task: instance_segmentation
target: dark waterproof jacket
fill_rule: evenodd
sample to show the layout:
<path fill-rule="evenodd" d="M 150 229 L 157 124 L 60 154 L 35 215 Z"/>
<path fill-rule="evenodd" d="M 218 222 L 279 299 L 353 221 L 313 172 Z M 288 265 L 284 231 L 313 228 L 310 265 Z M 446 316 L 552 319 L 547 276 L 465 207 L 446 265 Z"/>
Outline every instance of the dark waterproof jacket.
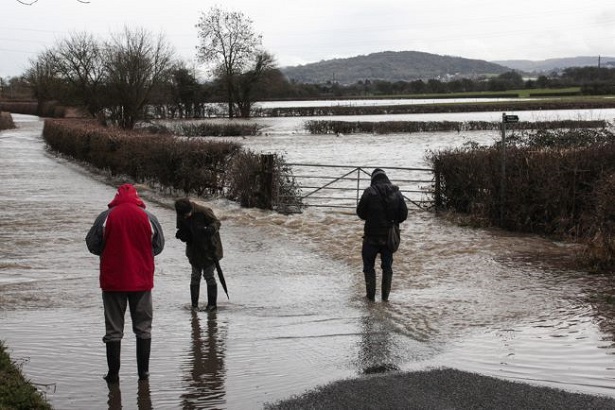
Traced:
<path fill-rule="evenodd" d="M 100 288 L 105 291 L 121 291 L 125 292 L 148 291 L 154 287 L 154 256 L 162 252 L 164 245 L 164 237 L 162 228 L 155 216 L 145 210 L 145 205 L 132 185 L 124 184 L 118 188 L 116 196 L 108 205 L 109 209 L 101 213 L 96 219 L 86 237 L 86 244 L 90 252 L 100 256 Z"/>
<path fill-rule="evenodd" d="M 191 216 L 185 219 L 180 216 L 177 217 L 177 230 L 176 237 L 186 244 L 186 255 L 191 265 L 203 268 L 211 265 L 223 258 L 223 249 L 219 231 L 221 224 L 211 209 L 191 202 L 193 210 Z"/>
<path fill-rule="evenodd" d="M 393 224 L 399 224 L 407 219 L 408 211 L 406 203 L 397 186 L 391 184 L 387 176 L 381 175 L 372 181 L 371 186 L 366 189 L 363 193 L 356 210 L 358 216 L 365 221 L 364 230 L 364 235 L 366 239 L 379 239 L 386 240 L 389 227 Z"/>

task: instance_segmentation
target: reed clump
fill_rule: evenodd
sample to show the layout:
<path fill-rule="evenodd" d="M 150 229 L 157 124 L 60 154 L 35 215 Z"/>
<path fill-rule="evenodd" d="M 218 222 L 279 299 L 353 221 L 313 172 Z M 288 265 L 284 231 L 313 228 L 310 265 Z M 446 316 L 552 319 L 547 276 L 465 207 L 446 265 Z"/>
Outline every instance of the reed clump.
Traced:
<path fill-rule="evenodd" d="M 615 135 L 609 130 L 576 129 L 572 130 L 546 130 L 514 136 L 508 139 L 505 151 L 505 172 L 502 171 L 502 148 L 500 143 L 484 147 L 473 145 L 431 153 L 429 158 L 440 181 L 442 206 L 447 209 L 469 215 L 476 220 L 513 231 L 528 232 L 587 243 L 585 256 L 597 269 L 611 269 L 615 264 L 615 198 Z"/>
<path fill-rule="evenodd" d="M 233 137 L 254 136 L 259 134 L 261 127 L 257 124 L 251 123 L 226 122 L 221 124 L 209 122 L 184 122 L 171 126 L 166 126 L 167 129 L 183 136 L 192 137 L 201 137 L 205 136 L 220 137 Z"/>
<path fill-rule="evenodd" d="M 501 129 L 501 122 L 479 121 L 466 121 L 462 122 L 446 121 L 389 121 L 375 122 L 343 121 L 311 120 L 304 123 L 304 127 L 310 134 L 353 134 L 357 133 L 378 134 L 434 132 L 497 130 Z M 604 120 L 553 120 L 555 121 L 521 122 L 513 124 L 514 130 L 526 130 L 561 129 L 604 128 L 609 124 Z"/>

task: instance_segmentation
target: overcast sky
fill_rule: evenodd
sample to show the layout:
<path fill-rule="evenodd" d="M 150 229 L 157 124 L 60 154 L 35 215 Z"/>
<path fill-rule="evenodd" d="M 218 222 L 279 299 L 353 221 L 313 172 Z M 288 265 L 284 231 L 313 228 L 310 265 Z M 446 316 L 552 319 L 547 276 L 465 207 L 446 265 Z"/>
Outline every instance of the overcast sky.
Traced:
<path fill-rule="evenodd" d="M 195 48 L 198 42 L 196 25 L 199 15 L 216 5 L 226 10 L 242 12 L 252 20 L 255 31 L 262 34 L 265 49 L 275 56 L 279 66 L 289 66 L 336 58 L 343 58 L 383 51 L 417 51 L 491 61 L 514 59 L 542 60 L 552 58 L 583 56 L 615 56 L 615 2 L 603 0 L 518 0 L 509 2 L 489 0 L 229 0 L 220 1 L 198 0 L 89 0 L 88 5 L 75 0 L 40 0 L 29 6 L 14 0 L 0 0 L 0 78 L 22 74 L 37 54 L 73 33 L 87 32 L 102 38 L 121 31 L 124 26 L 143 28 L 157 35 L 162 32 L 180 57 L 191 64 L 195 64 Z M 26 4 L 35 0 L 20 0 Z"/>

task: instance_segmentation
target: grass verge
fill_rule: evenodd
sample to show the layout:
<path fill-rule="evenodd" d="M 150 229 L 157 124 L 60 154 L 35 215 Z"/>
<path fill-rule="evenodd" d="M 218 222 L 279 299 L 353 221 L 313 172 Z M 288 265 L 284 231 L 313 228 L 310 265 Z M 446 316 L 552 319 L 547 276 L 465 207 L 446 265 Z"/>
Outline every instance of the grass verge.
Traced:
<path fill-rule="evenodd" d="M 51 405 L 47 402 L 41 393 L 25 378 L 20 369 L 10 357 L 3 341 L 0 341 L 0 409 L 4 410 L 15 409 L 30 409 L 34 410 L 43 409 L 52 409 Z"/>

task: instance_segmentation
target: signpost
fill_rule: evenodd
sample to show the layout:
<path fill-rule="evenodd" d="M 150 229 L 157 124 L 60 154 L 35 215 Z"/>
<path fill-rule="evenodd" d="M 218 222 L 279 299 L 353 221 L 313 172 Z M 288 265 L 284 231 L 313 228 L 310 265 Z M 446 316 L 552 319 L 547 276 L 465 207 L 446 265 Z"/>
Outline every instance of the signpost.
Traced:
<path fill-rule="evenodd" d="M 503 122 L 506 123 L 515 123 L 519 121 L 519 117 L 516 115 L 506 115 L 504 112 L 503 117 Z"/>

